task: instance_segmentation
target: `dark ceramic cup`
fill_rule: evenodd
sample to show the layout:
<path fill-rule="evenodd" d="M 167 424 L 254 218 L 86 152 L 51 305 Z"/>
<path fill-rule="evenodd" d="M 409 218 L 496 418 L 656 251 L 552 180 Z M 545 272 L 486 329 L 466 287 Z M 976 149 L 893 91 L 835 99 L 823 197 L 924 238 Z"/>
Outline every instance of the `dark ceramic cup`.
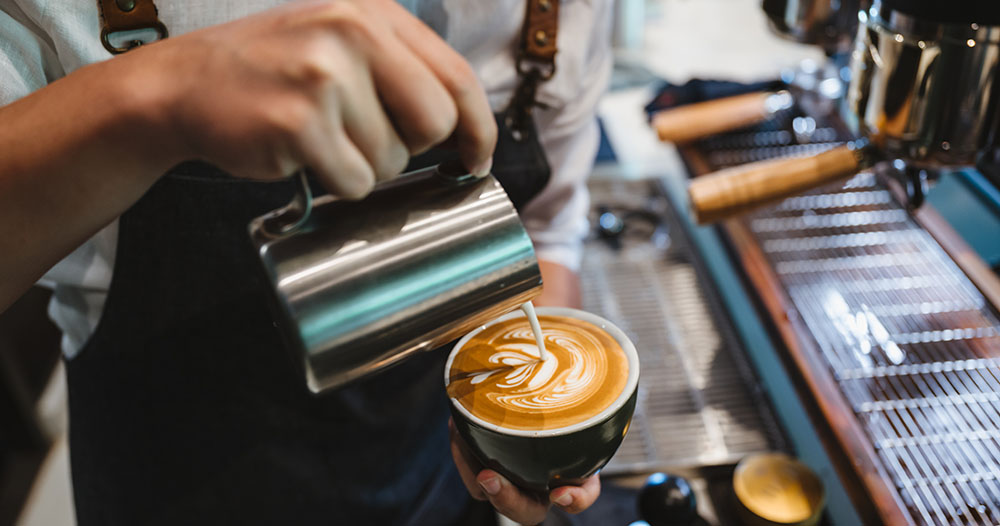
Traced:
<path fill-rule="evenodd" d="M 587 312 L 569 308 L 539 307 L 536 314 L 570 317 L 588 322 L 602 329 L 617 341 L 626 355 L 629 369 L 627 381 L 622 391 L 610 406 L 596 415 L 581 422 L 561 428 L 546 430 L 521 430 L 509 429 L 487 422 L 471 413 L 455 399 L 451 398 L 451 409 L 456 428 L 470 450 L 483 465 L 498 472 L 520 487 L 542 493 L 562 485 L 578 485 L 602 468 L 614 455 L 627 432 L 636 403 L 639 372 L 639 362 L 635 347 L 623 332 L 607 320 Z M 459 340 L 451 352 L 445 368 L 445 387 L 449 382 L 448 374 L 455 356 L 471 338 L 490 325 L 524 315 L 517 310 L 476 329 Z"/>

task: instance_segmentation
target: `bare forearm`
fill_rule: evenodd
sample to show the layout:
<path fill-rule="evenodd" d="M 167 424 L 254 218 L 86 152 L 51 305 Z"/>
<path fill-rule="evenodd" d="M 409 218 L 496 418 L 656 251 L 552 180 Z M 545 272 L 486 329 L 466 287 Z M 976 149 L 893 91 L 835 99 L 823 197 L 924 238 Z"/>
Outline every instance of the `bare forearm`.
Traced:
<path fill-rule="evenodd" d="M 497 132 L 486 96 L 468 64 L 429 29 L 392 0 L 291 2 L 259 14 L 164 40 L 80 70 L 23 99 L 0 110 L 0 255 L 0 307 L 1 311 L 51 265 L 131 206 L 171 164 L 190 158 L 205 160 L 234 175 L 258 179 L 281 178 L 306 165 L 333 194 L 350 199 L 366 196 L 376 180 L 394 177 L 404 168 L 409 157 L 453 135 L 466 168 L 480 174 L 488 171 Z"/>
<path fill-rule="evenodd" d="M 162 172 L 179 159 L 173 147 L 157 137 L 153 121 L 156 112 L 141 108 L 143 95 L 136 92 L 130 75 L 119 73 L 129 69 L 115 60 L 85 68 L 0 110 L 0 255 L 0 312 L 4 309 L 55 263 L 123 212 L 142 195 Z"/>

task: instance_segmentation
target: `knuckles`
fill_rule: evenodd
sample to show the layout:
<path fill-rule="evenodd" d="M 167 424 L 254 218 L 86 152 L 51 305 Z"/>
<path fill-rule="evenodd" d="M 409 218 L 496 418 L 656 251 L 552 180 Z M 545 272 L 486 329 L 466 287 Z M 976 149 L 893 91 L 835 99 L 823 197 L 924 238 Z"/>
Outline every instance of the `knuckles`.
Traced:
<path fill-rule="evenodd" d="M 319 101 L 325 92 L 344 93 L 350 80 L 367 69 L 352 51 L 341 47 L 325 39 L 313 39 L 299 50 L 295 58 L 284 65 L 283 74 L 288 81 L 305 95 Z"/>
<path fill-rule="evenodd" d="M 336 67 L 332 60 L 320 51 L 304 50 L 297 60 L 286 65 L 285 76 L 296 86 L 314 94 L 319 93 L 337 78 Z"/>
<path fill-rule="evenodd" d="M 312 20 L 321 29 L 348 40 L 353 46 L 366 46 L 375 41 L 378 29 L 373 22 L 372 15 L 354 3 L 347 1 L 321 2 L 317 7 Z"/>
<path fill-rule="evenodd" d="M 306 22 L 293 29 L 301 34 L 295 53 L 291 54 L 284 68 L 285 76 L 292 84 L 316 94 L 329 89 L 343 89 L 351 77 L 367 71 L 364 57 L 366 50 L 372 48 L 378 30 L 364 11 L 353 3 L 348 1 L 315 2 L 307 7 Z"/>
<path fill-rule="evenodd" d="M 250 158 L 228 155 L 229 165 L 246 177 L 267 179 L 288 175 L 289 167 L 301 160 L 305 138 L 330 124 L 325 122 L 332 101 L 349 101 L 353 92 L 364 87 L 358 80 L 363 75 L 371 75 L 369 60 L 379 60 L 379 44 L 385 37 L 378 33 L 387 29 L 378 17 L 379 7 L 364 3 L 371 0 L 319 1 L 302 4 L 285 12 L 284 18 L 270 25 L 261 26 L 279 36 L 278 43 L 295 45 L 295 53 L 262 53 L 270 62 L 265 64 L 250 62 L 241 65 L 248 70 L 244 78 L 252 81 L 266 75 L 272 82 L 256 90 L 254 98 L 230 97 L 205 107 L 207 113 L 224 113 L 227 109 L 242 112 L 241 128 L 228 130 L 216 146 L 217 151 L 233 144 L 257 144 L 257 154 Z M 453 134 L 458 124 L 460 102 L 479 96 L 481 89 L 473 69 L 456 54 L 442 57 L 436 72 L 445 90 L 437 89 L 431 111 L 419 112 L 419 116 L 408 121 L 394 123 L 398 134 L 373 164 L 377 178 L 383 179 L 395 176 L 405 168 L 410 154 L 420 152 L 442 142 Z M 489 126 L 475 130 L 474 141 L 493 144 L 497 135 L 495 126 L 489 118 Z"/>

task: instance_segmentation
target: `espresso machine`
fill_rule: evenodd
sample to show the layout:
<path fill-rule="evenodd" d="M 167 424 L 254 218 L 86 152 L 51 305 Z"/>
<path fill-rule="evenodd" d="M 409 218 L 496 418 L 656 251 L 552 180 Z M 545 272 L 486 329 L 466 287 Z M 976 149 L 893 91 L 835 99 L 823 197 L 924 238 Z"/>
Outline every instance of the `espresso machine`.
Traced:
<path fill-rule="evenodd" d="M 694 140 L 677 148 L 692 179 L 670 178 L 664 183 L 676 207 L 693 213 L 680 219 L 737 331 L 746 343 L 748 356 L 794 449 L 820 472 L 828 472 L 828 520 L 834 524 L 997 524 L 1000 519 L 1000 398 L 1000 278 L 957 230 L 963 206 L 971 216 L 981 194 L 940 201 L 928 183 L 941 176 L 941 185 L 964 174 L 984 184 L 983 195 L 998 193 L 981 174 L 995 169 L 1000 98 L 1000 14 L 983 4 L 944 5 L 934 2 L 880 0 L 858 15 L 859 26 L 850 57 L 850 80 L 840 110 L 824 116 L 800 105 L 755 125 Z M 797 134 L 792 121 L 807 117 L 814 119 L 817 135 Z"/>
<path fill-rule="evenodd" d="M 763 0 L 762 7 L 775 34 L 797 42 L 821 47 L 829 57 L 849 51 L 853 40 L 854 30 L 858 24 L 856 13 L 871 2 L 858 0 Z"/>
<path fill-rule="evenodd" d="M 861 22 L 850 61 L 851 78 L 842 115 L 854 141 L 811 157 L 740 166 L 693 182 L 690 189 L 691 209 L 704 223 L 760 206 L 873 167 L 881 174 L 896 176 L 903 181 L 911 204 L 917 207 L 923 200 L 928 182 L 944 169 L 971 165 L 996 149 L 1000 87 L 996 77 L 1000 61 L 1000 27 L 997 20 L 985 19 L 989 14 L 968 6 L 965 13 L 929 4 L 876 1 L 870 10 L 857 13 Z M 935 10 L 947 11 L 950 22 L 931 17 Z"/>
<path fill-rule="evenodd" d="M 834 112 L 845 91 L 845 82 L 849 77 L 846 62 L 858 24 L 858 11 L 871 5 L 869 0 L 764 0 L 762 6 L 772 33 L 780 37 L 800 44 L 819 47 L 828 58 L 822 64 L 809 59 L 781 73 L 781 82 L 785 88 L 772 91 L 746 93 L 682 106 L 661 111 L 652 116 L 652 125 L 661 140 L 680 144 L 762 122 L 781 112 L 788 112 L 794 105 L 805 106 L 811 114 Z"/>

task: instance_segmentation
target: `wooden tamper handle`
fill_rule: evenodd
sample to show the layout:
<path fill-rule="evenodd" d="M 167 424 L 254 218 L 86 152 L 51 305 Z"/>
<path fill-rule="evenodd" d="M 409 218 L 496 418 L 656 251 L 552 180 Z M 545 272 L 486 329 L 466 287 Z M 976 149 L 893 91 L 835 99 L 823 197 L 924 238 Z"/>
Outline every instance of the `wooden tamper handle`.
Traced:
<path fill-rule="evenodd" d="M 652 125 L 656 131 L 660 140 L 678 143 L 684 143 L 764 121 L 777 111 L 790 107 L 794 101 L 787 91 L 773 92 L 757 92 L 686 105 L 658 112 L 652 117 Z"/>
<path fill-rule="evenodd" d="M 856 173 L 867 159 L 865 148 L 859 145 L 845 145 L 810 157 L 761 161 L 729 168 L 710 174 L 698 177 L 690 183 L 688 190 L 691 208 L 698 223 L 709 223 L 765 205 Z"/>

